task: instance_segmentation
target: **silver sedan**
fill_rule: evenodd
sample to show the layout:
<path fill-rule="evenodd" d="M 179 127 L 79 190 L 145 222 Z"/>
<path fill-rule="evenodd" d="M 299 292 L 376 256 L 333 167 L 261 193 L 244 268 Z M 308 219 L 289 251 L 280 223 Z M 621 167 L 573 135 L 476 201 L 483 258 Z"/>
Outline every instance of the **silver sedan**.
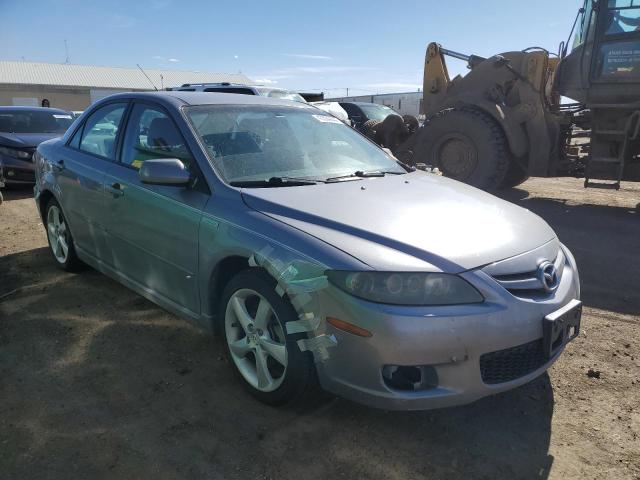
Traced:
<path fill-rule="evenodd" d="M 461 404 L 524 384 L 544 372 L 559 356 L 567 342 L 579 333 L 581 309 L 578 273 L 573 256 L 544 221 L 533 213 L 466 185 L 404 165 L 334 117 L 310 105 L 252 96 L 180 92 L 116 94 L 95 104 L 78 119 L 63 138 L 41 144 L 34 158 L 37 171 L 36 201 L 45 225 L 54 261 L 64 269 L 78 271 L 85 263 L 109 275 L 161 306 L 223 336 L 232 366 L 247 390 L 266 403 L 278 405 L 309 401 L 322 389 L 365 404 L 388 409 L 424 409 Z"/>

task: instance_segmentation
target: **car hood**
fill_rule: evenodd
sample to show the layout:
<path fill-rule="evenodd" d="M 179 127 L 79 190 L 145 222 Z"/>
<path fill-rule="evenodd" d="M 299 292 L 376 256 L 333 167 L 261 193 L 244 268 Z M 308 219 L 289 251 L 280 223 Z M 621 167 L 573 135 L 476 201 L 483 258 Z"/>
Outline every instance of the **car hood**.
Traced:
<path fill-rule="evenodd" d="M 0 132 L 0 145 L 5 146 L 19 148 L 25 148 L 36 147 L 41 143 L 47 140 L 61 136 L 63 134 L 55 133 L 20 133 Z"/>
<path fill-rule="evenodd" d="M 409 174 L 309 186 L 251 189 L 242 189 L 243 199 L 249 207 L 308 233 L 345 252 L 376 269 L 387 270 L 415 269 L 438 270 L 454 273 L 482 266 L 532 250 L 556 238 L 555 234 L 546 222 L 532 212 L 477 189 L 450 179 L 418 171 Z"/>

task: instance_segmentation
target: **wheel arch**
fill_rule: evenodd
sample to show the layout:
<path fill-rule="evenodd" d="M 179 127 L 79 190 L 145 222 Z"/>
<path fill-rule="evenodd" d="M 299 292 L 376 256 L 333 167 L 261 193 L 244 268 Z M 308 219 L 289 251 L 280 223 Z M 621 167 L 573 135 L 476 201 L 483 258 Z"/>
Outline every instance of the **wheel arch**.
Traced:
<path fill-rule="evenodd" d="M 207 303 L 212 320 L 211 330 L 216 334 L 220 332 L 220 319 L 217 318 L 218 303 L 226 286 L 233 277 L 240 272 L 250 268 L 248 257 L 236 254 L 225 257 L 218 261 L 212 269 L 210 273 L 206 292 L 207 298 Z"/>
<path fill-rule="evenodd" d="M 60 205 L 59 201 L 56 197 L 50 190 L 46 189 L 40 192 L 37 198 L 37 205 L 40 216 L 44 224 L 45 221 L 45 210 L 47 205 L 52 198 L 56 199 Z"/>

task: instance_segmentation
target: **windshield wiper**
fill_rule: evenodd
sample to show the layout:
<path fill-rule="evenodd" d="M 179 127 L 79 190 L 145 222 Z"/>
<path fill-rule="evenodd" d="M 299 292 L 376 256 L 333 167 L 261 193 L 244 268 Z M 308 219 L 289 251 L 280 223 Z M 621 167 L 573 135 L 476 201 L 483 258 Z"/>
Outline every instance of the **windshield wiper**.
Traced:
<path fill-rule="evenodd" d="M 269 188 L 286 187 L 297 186 L 314 185 L 318 183 L 318 181 L 294 177 L 272 177 L 268 179 L 255 180 L 235 181 L 230 182 L 230 186 L 249 188 Z"/>
<path fill-rule="evenodd" d="M 371 171 L 367 172 L 363 171 L 357 171 L 350 174 L 340 176 L 332 177 L 325 179 L 326 183 L 339 181 L 351 178 L 362 178 L 379 177 L 383 177 L 388 174 L 393 175 L 403 174 L 407 172 L 391 171 Z"/>

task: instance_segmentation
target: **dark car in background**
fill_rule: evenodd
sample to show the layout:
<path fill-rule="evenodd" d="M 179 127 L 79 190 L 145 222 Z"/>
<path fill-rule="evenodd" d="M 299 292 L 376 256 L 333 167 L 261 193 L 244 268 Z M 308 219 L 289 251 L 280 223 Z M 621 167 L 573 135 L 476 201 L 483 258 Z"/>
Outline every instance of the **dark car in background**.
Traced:
<path fill-rule="evenodd" d="M 62 136 L 73 121 L 73 117 L 71 113 L 60 109 L 36 107 L 0 107 L 0 180 L 4 176 L 4 181 L 7 185 L 16 184 L 33 184 L 35 180 L 32 158 L 37 146 L 43 141 Z"/>
<path fill-rule="evenodd" d="M 339 104 L 347 113 L 353 125 L 357 130 L 365 132 L 365 123 L 369 121 L 382 122 L 390 115 L 400 115 L 388 106 L 373 103 L 363 102 L 339 102 Z"/>

